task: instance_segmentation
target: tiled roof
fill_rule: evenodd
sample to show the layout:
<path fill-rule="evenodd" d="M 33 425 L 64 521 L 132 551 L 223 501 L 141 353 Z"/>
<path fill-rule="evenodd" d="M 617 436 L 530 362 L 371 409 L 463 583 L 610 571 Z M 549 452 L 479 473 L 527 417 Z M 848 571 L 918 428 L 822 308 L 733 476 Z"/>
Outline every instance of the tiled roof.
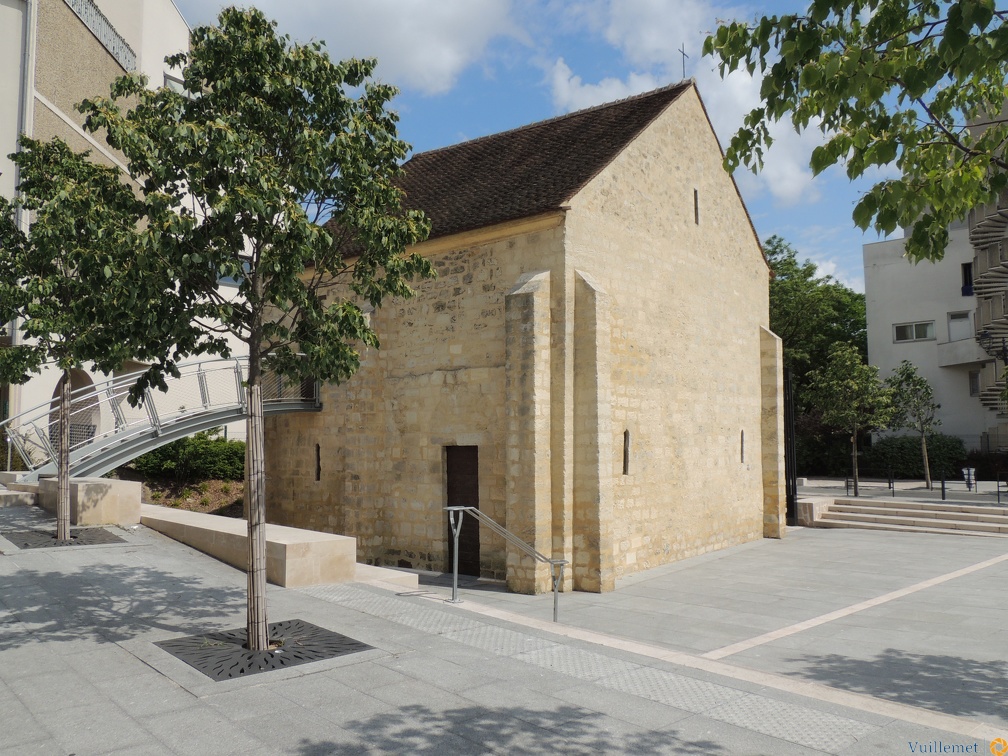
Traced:
<path fill-rule="evenodd" d="M 417 154 L 404 165 L 405 175 L 398 181 L 406 194 L 405 206 L 423 210 L 433 223 L 430 239 L 540 214 L 564 205 L 691 84 L 685 81 L 647 93 L 444 148 Z"/>

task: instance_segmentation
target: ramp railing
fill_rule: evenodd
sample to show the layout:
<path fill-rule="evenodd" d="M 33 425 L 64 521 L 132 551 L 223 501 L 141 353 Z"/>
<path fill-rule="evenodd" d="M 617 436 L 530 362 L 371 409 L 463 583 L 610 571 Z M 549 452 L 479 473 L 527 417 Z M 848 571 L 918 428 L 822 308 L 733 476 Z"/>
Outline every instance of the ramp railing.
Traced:
<path fill-rule="evenodd" d="M 454 540 L 453 563 L 453 579 L 451 603 L 460 603 L 458 596 L 458 545 L 464 513 L 469 513 L 479 522 L 527 555 L 536 560 L 550 565 L 553 592 L 554 596 L 553 621 L 558 622 L 558 602 L 559 588 L 562 583 L 565 566 L 569 564 L 568 560 L 554 559 L 547 557 L 509 531 L 477 508 L 469 506 L 451 506 L 444 509 L 449 513 L 449 521 Z"/>

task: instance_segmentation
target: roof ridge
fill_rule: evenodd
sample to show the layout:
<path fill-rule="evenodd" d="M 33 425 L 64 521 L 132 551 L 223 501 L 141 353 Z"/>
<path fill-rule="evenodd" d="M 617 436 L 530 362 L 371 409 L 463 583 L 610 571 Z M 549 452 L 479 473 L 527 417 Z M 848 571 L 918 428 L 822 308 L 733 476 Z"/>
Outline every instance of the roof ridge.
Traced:
<path fill-rule="evenodd" d="M 594 111 L 599 111 L 622 105 L 635 100 L 639 100 L 666 93 L 679 88 L 684 88 L 691 85 L 695 87 L 695 78 L 686 79 L 644 92 L 570 112 L 510 129 L 481 136 L 413 154 L 407 163 L 417 157 L 435 154 L 443 151 L 455 149 L 463 145 L 467 145 L 498 138 L 502 136 L 530 130 Z"/>

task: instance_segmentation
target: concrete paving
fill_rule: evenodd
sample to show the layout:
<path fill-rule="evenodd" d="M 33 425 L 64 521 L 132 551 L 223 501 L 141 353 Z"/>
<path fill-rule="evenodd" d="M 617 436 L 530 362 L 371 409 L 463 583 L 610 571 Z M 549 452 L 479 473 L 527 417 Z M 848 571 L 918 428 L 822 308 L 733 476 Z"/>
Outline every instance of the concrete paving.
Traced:
<path fill-rule="evenodd" d="M 1008 736 L 1007 602 L 1008 554 L 1002 539 L 843 530 L 792 529 L 783 541 L 765 540 L 640 573 L 621 581 L 614 594 L 561 594 L 559 623 L 552 623 L 552 596 L 513 596 L 494 583 L 463 578 L 459 604 L 448 603 L 450 578 L 424 574 L 418 591 L 353 584 L 269 590 L 271 620 L 300 618 L 368 643 L 368 652 L 217 683 L 153 645 L 159 640 L 244 626 L 245 574 L 142 527 L 117 531 L 125 544 L 20 551 L 0 539 L 0 754 L 135 754 L 582 753 L 792 754 L 990 753 L 989 741 Z M 0 506 L 0 532 L 51 522 L 39 509 Z"/>

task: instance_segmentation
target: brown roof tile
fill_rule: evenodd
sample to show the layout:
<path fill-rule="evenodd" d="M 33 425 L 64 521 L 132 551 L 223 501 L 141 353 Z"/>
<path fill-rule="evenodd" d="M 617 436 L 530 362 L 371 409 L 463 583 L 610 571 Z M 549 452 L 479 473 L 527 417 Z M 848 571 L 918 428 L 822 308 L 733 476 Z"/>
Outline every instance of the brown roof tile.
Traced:
<path fill-rule="evenodd" d="M 430 239 L 538 214 L 562 207 L 691 84 L 686 81 L 647 93 L 444 148 L 416 154 L 404 166 L 405 175 L 398 181 L 406 194 L 405 206 L 423 210 L 433 223 Z"/>

